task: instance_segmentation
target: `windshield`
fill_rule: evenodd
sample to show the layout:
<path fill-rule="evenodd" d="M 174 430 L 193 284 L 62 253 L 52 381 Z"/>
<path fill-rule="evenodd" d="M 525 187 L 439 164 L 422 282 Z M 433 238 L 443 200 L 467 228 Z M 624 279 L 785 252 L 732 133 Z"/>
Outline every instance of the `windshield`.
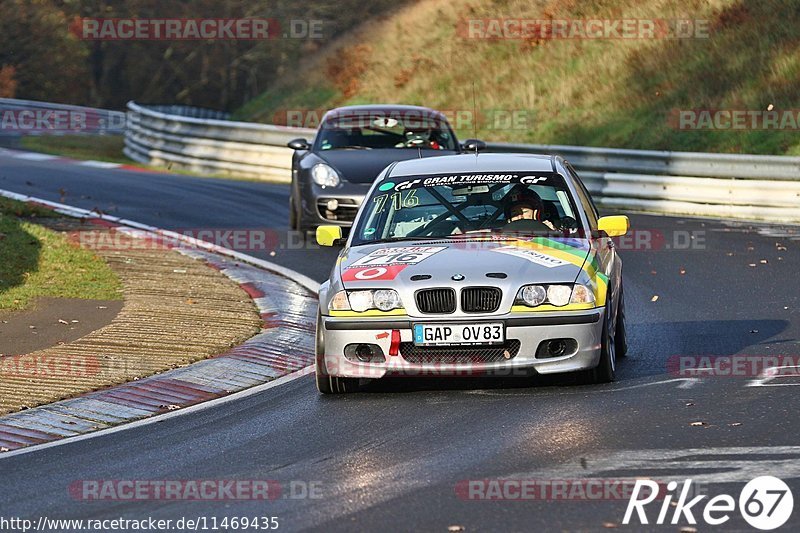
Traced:
<path fill-rule="evenodd" d="M 468 235 L 496 235 L 514 238 L 521 236 L 584 236 L 574 203 L 562 175 L 550 173 L 467 174 L 407 177 L 388 179 L 374 190 L 366 202 L 353 238 L 353 245 L 402 240 L 415 240 L 453 238 Z"/>
<path fill-rule="evenodd" d="M 378 113 L 374 112 L 334 117 L 323 122 L 317 135 L 316 148 L 321 151 L 348 149 L 381 149 L 398 148 L 456 151 L 456 140 L 447 122 L 437 116 L 427 116 L 421 111 L 399 111 L 395 113 Z"/>

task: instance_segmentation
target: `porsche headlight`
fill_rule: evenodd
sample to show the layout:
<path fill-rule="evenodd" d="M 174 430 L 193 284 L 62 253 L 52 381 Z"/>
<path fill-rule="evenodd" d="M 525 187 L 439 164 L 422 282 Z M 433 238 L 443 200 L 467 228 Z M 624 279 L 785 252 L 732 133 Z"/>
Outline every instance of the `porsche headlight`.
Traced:
<path fill-rule="evenodd" d="M 319 163 L 312 167 L 311 172 L 313 181 L 318 185 L 322 187 L 334 187 L 340 184 L 340 178 L 337 172 L 330 166 L 324 163 Z"/>
<path fill-rule="evenodd" d="M 572 287 L 569 285 L 550 285 L 547 290 L 547 299 L 549 303 L 557 307 L 561 307 L 566 305 L 569 303 L 572 291 Z"/>

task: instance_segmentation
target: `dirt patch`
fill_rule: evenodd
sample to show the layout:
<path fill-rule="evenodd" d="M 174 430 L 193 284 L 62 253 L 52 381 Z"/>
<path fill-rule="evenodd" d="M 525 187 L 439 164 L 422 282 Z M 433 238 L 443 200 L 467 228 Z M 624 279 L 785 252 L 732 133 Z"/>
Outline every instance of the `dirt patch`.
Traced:
<path fill-rule="evenodd" d="M 260 332 L 263 322 L 253 301 L 239 285 L 214 268 L 174 250 L 146 245 L 121 249 L 110 246 L 95 250 L 109 265 L 122 282 L 124 300 L 121 309 L 106 325 L 64 344 L 24 354 L 0 357 L 0 414 L 70 398 L 83 393 L 130 381 L 192 363 L 224 352 Z M 130 239 L 114 238 L 115 229 L 60 219 L 58 229 L 69 232 L 77 242 L 131 243 Z M 83 231 L 108 232 L 107 238 L 79 239 Z M 12 342 L 6 353 L 17 354 L 24 352 Z M 71 324 L 72 318 L 58 317 Z M 86 305 L 97 307 L 93 302 Z"/>
<path fill-rule="evenodd" d="M 9 311 L 0 312 L 0 356 L 17 355 L 24 354 L 76 340 L 109 324 L 122 309 L 123 301 L 89 300 L 66 298 L 39 298 L 29 310 L 15 312 Z"/>

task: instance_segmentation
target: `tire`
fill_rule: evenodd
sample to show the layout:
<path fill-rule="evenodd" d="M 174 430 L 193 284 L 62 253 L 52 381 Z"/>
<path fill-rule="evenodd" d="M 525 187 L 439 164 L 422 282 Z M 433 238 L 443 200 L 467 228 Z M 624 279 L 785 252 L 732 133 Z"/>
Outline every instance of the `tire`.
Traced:
<path fill-rule="evenodd" d="M 317 372 L 316 377 L 316 383 L 319 392 L 323 394 L 344 394 L 356 391 L 358 388 L 357 381 L 353 378 L 344 378 L 332 376 L 324 376 Z"/>
<path fill-rule="evenodd" d="M 293 197 L 290 197 L 289 204 L 289 226 L 290 230 L 296 232 L 299 240 L 298 244 L 312 243 L 316 243 L 316 236 L 315 229 L 311 230 L 303 226 L 302 215 L 297 210 L 294 205 L 294 201 Z"/>
<path fill-rule="evenodd" d="M 324 341 L 321 316 L 318 312 L 316 339 L 315 370 L 316 383 L 318 391 L 323 394 L 342 394 L 356 391 L 358 388 L 359 380 L 356 378 L 349 378 L 330 376 L 326 373 L 324 361 Z"/>
<path fill-rule="evenodd" d="M 628 347 L 627 342 L 627 335 L 625 321 L 625 307 L 623 286 L 620 282 L 620 291 L 616 322 L 615 340 L 616 348 L 616 358 L 622 358 L 627 356 Z"/>
<path fill-rule="evenodd" d="M 295 231 L 299 230 L 299 221 L 297 213 L 294 204 L 294 200 L 293 196 L 290 196 L 289 203 L 289 226 L 290 230 Z"/>
<path fill-rule="evenodd" d="M 615 340 L 616 332 L 612 326 L 612 322 L 610 316 L 612 310 L 611 305 L 611 298 L 609 298 L 606 306 L 606 310 L 603 321 L 603 329 L 601 345 L 601 353 L 600 360 L 597 367 L 589 371 L 588 370 L 587 381 L 592 384 L 596 384 L 609 383 L 615 381 L 616 361 L 616 344 Z"/>

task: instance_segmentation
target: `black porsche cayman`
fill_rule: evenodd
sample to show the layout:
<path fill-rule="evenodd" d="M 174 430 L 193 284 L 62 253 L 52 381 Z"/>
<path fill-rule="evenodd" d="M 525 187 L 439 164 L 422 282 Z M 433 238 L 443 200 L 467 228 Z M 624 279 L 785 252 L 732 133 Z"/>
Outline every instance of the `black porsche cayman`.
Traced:
<path fill-rule="evenodd" d="M 471 145 L 460 146 L 447 119 L 441 112 L 423 107 L 399 105 L 365 105 L 342 107 L 328 111 L 321 120 L 314 140 L 295 139 L 287 145 L 294 150 L 292 166 L 292 178 L 289 211 L 291 229 L 304 232 L 313 231 L 320 225 L 351 226 L 358 209 L 375 178 L 389 164 L 396 161 L 459 153 L 465 149 L 476 149 Z"/>

